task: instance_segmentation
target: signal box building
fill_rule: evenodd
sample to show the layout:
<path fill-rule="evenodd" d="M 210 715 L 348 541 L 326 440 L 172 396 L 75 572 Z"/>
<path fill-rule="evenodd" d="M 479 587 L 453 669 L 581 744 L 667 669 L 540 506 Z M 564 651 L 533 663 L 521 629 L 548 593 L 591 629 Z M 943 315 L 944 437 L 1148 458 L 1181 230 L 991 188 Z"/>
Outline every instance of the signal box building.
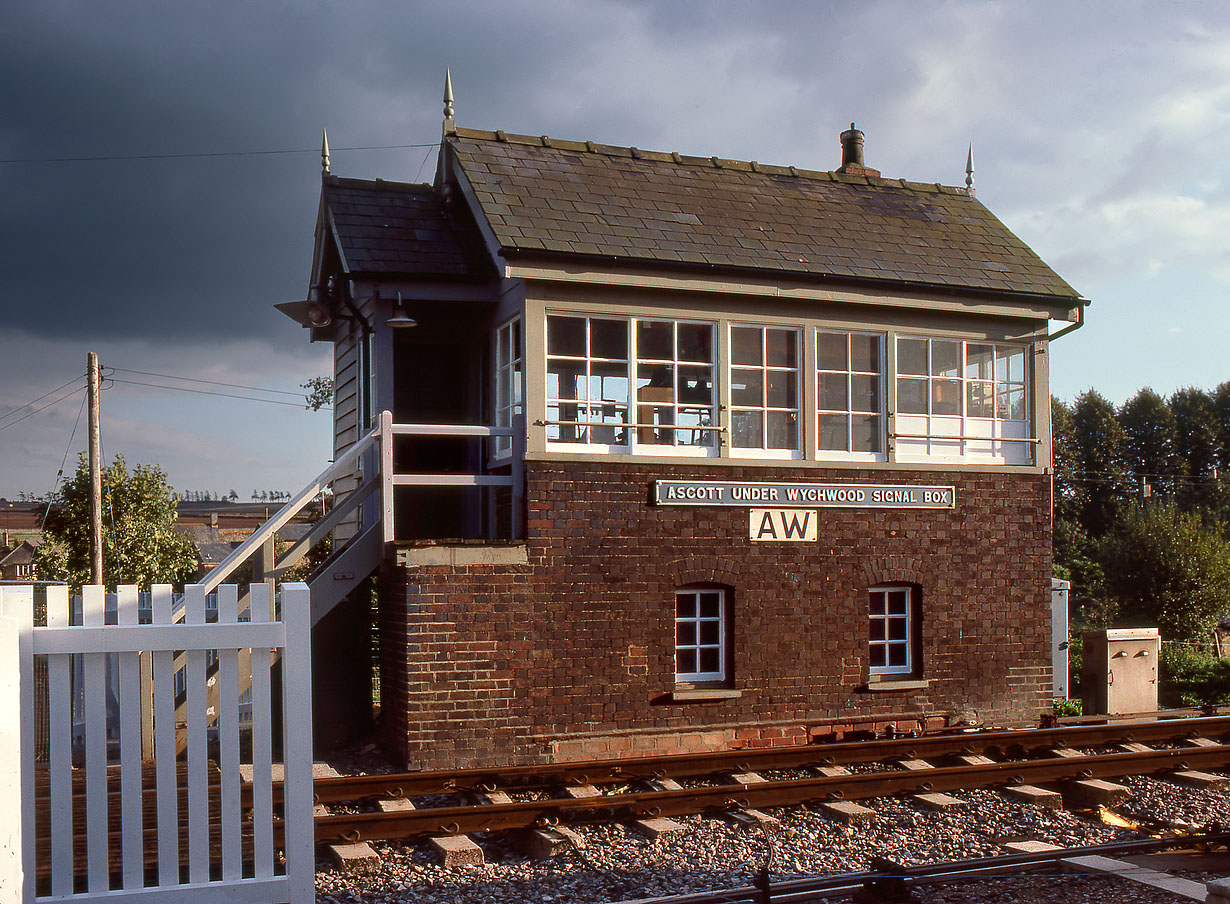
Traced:
<path fill-rule="evenodd" d="M 448 108 L 434 184 L 341 179 L 325 170 L 309 301 L 299 317 L 336 350 L 335 444 L 338 456 L 385 421 L 384 447 L 363 459 L 351 487 L 378 474 L 385 487 L 338 536 L 381 530 L 377 620 L 382 732 L 391 754 L 411 768 L 443 768 L 807 743 L 860 731 L 1033 723 L 1050 707 L 1051 464 L 1047 341 L 1081 322 L 1085 301 L 976 199 L 972 189 L 889 179 L 862 163 L 862 132 L 842 134 L 842 165 L 832 172 L 458 128 Z M 361 645 L 336 640 L 363 630 L 362 606 L 341 605 L 319 625 L 320 695 L 335 693 Z"/>

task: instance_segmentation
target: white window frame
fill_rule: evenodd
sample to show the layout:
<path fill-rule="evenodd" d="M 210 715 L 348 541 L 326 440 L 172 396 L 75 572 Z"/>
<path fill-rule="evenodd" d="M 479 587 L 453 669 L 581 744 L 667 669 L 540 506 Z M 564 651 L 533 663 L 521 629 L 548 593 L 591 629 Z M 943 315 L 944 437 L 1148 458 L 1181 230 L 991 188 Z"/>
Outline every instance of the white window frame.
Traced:
<path fill-rule="evenodd" d="M 721 450 L 720 431 L 716 429 L 719 409 L 717 378 L 718 368 L 717 323 L 709 320 L 663 316 L 625 317 L 566 311 L 550 311 L 544 319 L 545 333 L 544 378 L 550 375 L 552 361 L 569 361 L 586 364 L 587 391 L 594 363 L 624 363 L 627 387 L 626 398 L 607 401 L 622 418 L 616 421 L 603 421 L 623 433 L 625 441 L 612 443 L 562 440 L 551 436 L 562 429 L 552 419 L 552 406 L 577 405 L 591 410 L 603 401 L 559 399 L 547 395 L 545 399 L 547 417 L 546 444 L 552 450 L 616 454 L 664 455 L 684 457 L 717 457 Z M 584 319 L 586 326 L 586 353 L 584 357 L 549 353 L 552 318 Z M 627 331 L 625 358 L 598 358 L 592 355 L 590 341 L 593 321 L 613 321 L 625 324 Z M 650 358 L 642 356 L 637 341 L 639 326 L 653 323 L 672 324 L 672 358 Z M 678 347 L 678 327 L 683 324 L 706 327 L 709 331 L 710 362 L 681 360 Z M 709 403 L 703 405 L 680 400 L 681 368 L 708 367 L 710 391 Z M 657 367 L 670 367 L 672 384 L 662 400 L 641 399 L 642 375 Z M 679 414 L 690 409 L 700 409 L 707 413 L 699 426 L 678 425 Z M 641 439 L 660 429 L 672 430 L 672 444 L 656 443 Z M 679 437 L 700 429 L 709 442 L 704 445 L 681 444 Z M 670 409 L 675 424 L 650 422 L 655 409 Z M 600 428 L 585 427 L 587 437 Z M 544 379 L 544 387 L 549 387 L 550 379 Z"/>
<path fill-rule="evenodd" d="M 918 657 L 918 591 L 914 586 L 906 584 L 876 585 L 868 589 L 869 610 L 868 673 L 874 676 L 907 677 L 916 675 Z M 890 613 L 889 598 L 896 594 L 904 594 L 904 613 Z M 895 651 L 904 653 L 904 662 L 892 663 L 892 655 Z M 876 649 L 883 650 L 883 663 L 878 665 L 874 664 Z M 877 608 L 877 598 L 881 603 Z"/>
<path fill-rule="evenodd" d="M 887 366 L 885 334 L 877 331 L 840 329 L 822 326 L 814 330 L 812 337 L 816 351 L 816 363 L 814 374 L 816 396 L 815 411 L 816 459 L 821 460 L 882 462 L 887 460 Z M 846 366 L 844 370 L 821 367 L 819 349 L 821 334 L 845 336 Z M 855 416 L 874 416 L 877 420 L 877 432 L 878 450 L 853 450 L 852 421 Z M 821 448 L 821 417 L 843 415 L 846 420 L 846 449 L 838 450 Z M 851 352 L 852 337 L 872 339 L 877 343 L 878 371 L 855 370 Z M 844 376 L 846 387 L 846 405 L 844 409 L 821 408 L 822 398 L 820 383 L 823 375 L 834 377 Z M 854 391 L 852 385 L 854 378 L 874 378 L 878 404 L 874 411 L 854 410 Z"/>
<path fill-rule="evenodd" d="M 680 685 L 719 684 L 727 682 L 730 676 L 729 625 L 729 599 L 725 589 L 716 587 L 686 587 L 675 590 L 675 655 L 675 682 Z M 702 652 L 717 650 L 719 660 L 717 669 L 701 669 Z M 716 617 L 705 615 L 701 605 L 705 596 L 717 596 L 718 612 Z M 694 668 L 688 672 L 680 669 L 681 653 L 694 659 Z M 680 599 L 688 599 L 692 604 L 691 615 L 680 616 Z M 713 630 L 716 625 L 716 638 Z"/>
<path fill-rule="evenodd" d="M 726 381 L 725 393 L 728 400 L 728 424 L 729 453 L 731 457 L 748 458 L 799 459 L 803 458 L 803 389 L 800 378 L 803 368 L 802 328 L 775 323 L 753 323 L 731 322 L 728 328 L 728 358 L 723 368 Z M 767 341 L 769 331 L 792 333 L 794 346 L 794 366 L 769 364 Z M 734 358 L 735 330 L 753 330 L 759 332 L 760 348 L 760 364 L 735 363 Z M 759 446 L 736 446 L 736 421 L 740 413 L 758 413 L 761 419 L 761 442 Z M 757 371 L 760 377 L 760 399 L 758 404 L 736 401 L 734 397 L 735 371 Z M 794 416 L 794 446 L 787 448 L 769 446 L 769 418 L 773 415 Z M 794 407 L 773 406 L 769 403 L 770 379 L 773 375 L 793 380 Z"/>
<path fill-rule="evenodd" d="M 512 427 L 515 416 L 523 411 L 523 363 L 521 343 L 522 331 L 520 317 L 514 317 L 497 328 L 493 336 L 495 370 L 494 409 L 494 424 L 498 427 Z M 513 445 L 511 437 L 496 437 L 493 445 L 495 458 L 510 457 Z"/>
<path fill-rule="evenodd" d="M 1028 344 L 962 337 L 899 334 L 895 337 L 896 459 L 905 462 L 941 460 L 970 464 L 1029 465 L 1034 463 L 1034 443 L 1030 436 L 1031 365 Z M 926 342 L 927 374 L 903 373 L 901 365 L 902 342 Z M 925 384 L 926 412 L 903 412 L 903 383 L 909 381 Z M 955 369 L 943 374 L 933 358 L 936 342 L 955 344 L 959 349 Z M 989 386 L 995 410 L 991 417 L 970 414 L 972 389 Z M 971 348 L 992 348 L 992 377 L 972 376 Z M 935 412 L 937 394 L 944 384 L 951 384 L 957 403 L 956 412 Z M 1002 417 L 1000 410 L 1000 398 L 1014 394 L 1019 400 L 1020 417 Z M 1009 373 L 1000 378 L 1001 362 L 1012 358 L 1020 361 L 1019 379 Z"/>

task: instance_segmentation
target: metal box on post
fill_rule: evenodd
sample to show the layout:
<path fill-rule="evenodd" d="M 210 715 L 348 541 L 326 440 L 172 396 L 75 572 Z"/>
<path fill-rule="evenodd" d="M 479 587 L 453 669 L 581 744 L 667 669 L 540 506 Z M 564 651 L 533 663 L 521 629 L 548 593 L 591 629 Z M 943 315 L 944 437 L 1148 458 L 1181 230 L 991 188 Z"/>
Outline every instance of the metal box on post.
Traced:
<path fill-rule="evenodd" d="M 1082 701 L 1084 714 L 1117 714 L 1155 712 L 1158 707 L 1158 661 L 1160 650 L 1160 636 L 1157 628 L 1129 628 L 1083 632 Z"/>

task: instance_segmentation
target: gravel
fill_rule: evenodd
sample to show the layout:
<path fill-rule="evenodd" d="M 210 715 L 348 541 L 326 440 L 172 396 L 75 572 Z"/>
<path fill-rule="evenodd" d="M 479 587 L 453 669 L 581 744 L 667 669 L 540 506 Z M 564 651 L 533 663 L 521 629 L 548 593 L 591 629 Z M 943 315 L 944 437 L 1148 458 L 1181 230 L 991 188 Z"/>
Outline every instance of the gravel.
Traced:
<path fill-rule="evenodd" d="M 347 875 L 321 860 L 316 879 L 317 902 L 421 902 L 437 904 L 560 902 L 608 902 L 750 884 L 772 851 L 771 872 L 775 880 L 867 869 L 873 856 L 909 865 L 1005 854 L 1002 844 L 1012 840 L 1043 840 L 1066 848 L 1143 838 L 1132 830 L 1104 825 L 1093 817 L 1010 802 L 991 790 L 953 793 L 969 806 L 941 812 L 925 811 L 908 798 L 884 798 L 861 802 L 878 814 L 871 824 L 853 827 L 828 820 L 815 810 L 799 807 L 771 811 L 782 823 L 770 830 L 744 829 L 709 817 L 679 817 L 684 831 L 650 840 L 623 824 L 578 827 L 586 846 L 540 862 L 526 857 L 503 835 L 476 838 L 487 860 L 485 865 L 445 869 L 428 846 L 376 842 L 379 864 L 367 875 Z M 920 904 L 954 904 L 961 902 L 1028 904 L 1114 901 L 1129 904 L 1159 904 L 1182 899 L 1108 876 L 1032 876 L 947 882 L 918 889 Z M 1208 830 L 1230 830 L 1230 793 L 1187 788 L 1152 778 L 1128 778 L 1134 796 L 1116 811 L 1134 822 L 1151 824 L 1179 821 Z"/>

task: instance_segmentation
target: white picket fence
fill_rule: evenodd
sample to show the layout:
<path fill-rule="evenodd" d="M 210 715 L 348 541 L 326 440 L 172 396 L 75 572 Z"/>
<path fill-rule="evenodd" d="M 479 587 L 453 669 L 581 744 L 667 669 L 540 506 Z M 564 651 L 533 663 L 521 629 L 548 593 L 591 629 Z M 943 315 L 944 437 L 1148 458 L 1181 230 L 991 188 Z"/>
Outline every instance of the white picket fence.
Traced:
<path fill-rule="evenodd" d="M 207 623 L 204 590 L 187 588 L 185 621 L 173 624 L 171 587 L 153 587 L 151 624 L 139 624 L 137 588 L 121 587 L 116 590 L 116 624 L 105 624 L 105 587 L 83 587 L 80 624 L 72 624 L 67 587 L 47 587 L 45 624 L 35 623 L 33 586 L 0 587 L 0 757 L 21 764 L 17 794 L 0 778 L 0 904 L 34 904 L 45 901 L 178 902 L 230 901 L 307 903 L 314 900 L 314 871 L 309 590 L 297 582 L 282 587 L 280 619 L 276 619 L 266 585 L 252 585 L 250 620 L 240 622 L 237 586 L 219 587 L 217 622 Z M 244 818 L 240 772 L 240 717 L 238 651 L 251 650 L 251 819 Z M 281 662 L 283 797 L 280 820 L 275 818 L 272 662 L 276 650 Z M 154 763 L 142 764 L 140 655 L 152 653 Z M 187 750 L 183 769 L 176 755 L 174 651 L 186 652 Z M 108 658 L 117 666 L 119 724 L 108 731 L 107 682 Z M 74 745 L 73 691 L 84 693 L 84 745 Z M 35 724 L 44 718 L 48 727 L 47 761 L 36 764 Z M 207 707 L 207 684 L 218 682 L 218 710 Z M 275 844 L 280 827 L 286 868 L 279 868 Z M 45 660 L 45 689 L 36 675 L 35 659 Z M 74 824 L 85 832 L 85 847 L 75 846 Z M 217 655 L 217 673 L 208 674 L 207 659 Z M 219 770 L 210 774 L 211 745 Z M 146 858 L 157 861 L 156 870 L 146 871 Z M 74 770 L 75 752 L 83 762 Z"/>

